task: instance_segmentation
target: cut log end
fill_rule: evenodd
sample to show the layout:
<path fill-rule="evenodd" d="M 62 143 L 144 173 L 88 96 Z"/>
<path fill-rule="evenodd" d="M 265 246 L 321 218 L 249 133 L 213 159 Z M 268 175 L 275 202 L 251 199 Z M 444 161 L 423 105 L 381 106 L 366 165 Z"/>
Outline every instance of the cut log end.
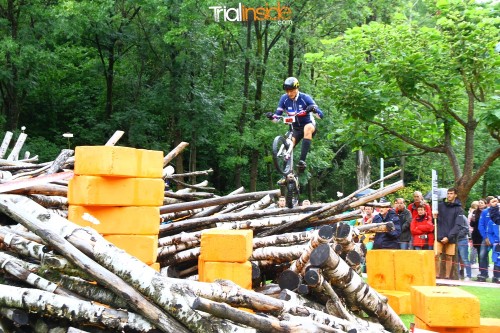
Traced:
<path fill-rule="evenodd" d="M 284 270 L 280 275 L 278 279 L 278 285 L 279 285 L 281 289 L 296 290 L 299 286 L 301 281 L 300 280 L 300 275 L 290 270 Z"/>
<path fill-rule="evenodd" d="M 312 266 L 320 267 L 327 261 L 330 256 L 330 246 L 327 244 L 322 244 L 315 248 L 312 252 L 310 258 L 310 262 Z"/>
<path fill-rule="evenodd" d="M 318 232 L 318 236 L 323 239 L 327 240 L 332 238 L 334 234 L 334 229 L 332 226 L 328 225 L 325 225 L 321 227 Z"/>

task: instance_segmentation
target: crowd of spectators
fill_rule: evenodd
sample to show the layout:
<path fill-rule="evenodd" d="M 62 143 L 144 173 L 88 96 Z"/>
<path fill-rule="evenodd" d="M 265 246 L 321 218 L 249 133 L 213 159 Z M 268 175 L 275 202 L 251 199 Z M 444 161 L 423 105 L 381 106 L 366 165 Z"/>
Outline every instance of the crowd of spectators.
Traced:
<path fill-rule="evenodd" d="M 500 283 L 500 228 L 499 197 L 489 196 L 472 202 L 470 207 L 467 211 L 458 198 L 458 194 L 456 188 L 449 188 L 447 192 L 447 197 L 439 201 L 437 211 L 432 211 L 431 206 L 425 201 L 421 192 L 417 191 L 413 192 L 413 202 L 406 204 L 404 198 L 396 198 L 391 206 L 384 198 L 362 208 L 363 216 L 356 223 L 361 224 L 393 222 L 395 227 L 391 232 L 368 235 L 365 242 L 368 249 L 433 250 L 436 257 L 436 276 L 448 279 L 452 278 L 453 255 L 460 261 L 459 273 L 466 282 L 472 280 L 472 267 L 478 268 L 479 272 L 475 280 L 482 282 L 489 281 L 490 252 L 493 266 L 493 275 L 490 282 Z M 445 260 L 444 272 L 441 271 L 441 259 Z"/>

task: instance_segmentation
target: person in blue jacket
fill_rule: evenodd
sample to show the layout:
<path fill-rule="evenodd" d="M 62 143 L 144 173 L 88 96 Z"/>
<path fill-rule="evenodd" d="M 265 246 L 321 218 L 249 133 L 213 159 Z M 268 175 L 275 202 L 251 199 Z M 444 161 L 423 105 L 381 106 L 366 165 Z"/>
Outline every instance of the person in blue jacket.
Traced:
<path fill-rule="evenodd" d="M 284 114 L 284 116 L 294 117 L 292 125 L 293 133 L 292 141 L 295 147 L 303 138 L 301 149 L 301 155 L 297 166 L 302 172 L 306 167 L 306 158 L 311 145 L 312 139 L 316 132 L 316 122 L 314 118 L 321 119 L 325 116 L 311 96 L 299 91 L 299 81 L 294 77 L 288 77 L 283 84 L 283 88 L 285 92 L 280 99 L 275 113 L 269 112 L 265 115 L 272 120 L 276 120 Z"/>
<path fill-rule="evenodd" d="M 486 233 L 486 244 L 489 244 L 492 248 L 492 261 L 494 266 L 493 269 L 493 275 L 492 282 L 500 284 L 500 225 L 496 224 L 491 218 L 488 222 Z M 490 211 L 493 207 L 498 213 L 498 205 L 492 206 L 490 207 Z M 497 204 L 499 200 L 495 198 Z"/>
<path fill-rule="evenodd" d="M 395 210 L 391 208 L 389 203 L 386 199 L 382 198 L 379 203 L 387 203 L 388 205 L 384 207 L 379 207 L 379 214 L 374 217 L 372 223 L 393 222 L 394 226 L 393 230 L 388 232 L 376 233 L 373 244 L 373 249 L 400 249 L 399 239 L 401 232 L 401 228 L 400 221 L 398 215 Z"/>
<path fill-rule="evenodd" d="M 486 199 L 487 208 L 484 209 L 481 213 L 478 224 L 478 229 L 483 239 L 480 249 L 479 256 L 479 274 L 477 277 L 477 281 L 481 282 L 485 282 L 489 277 L 488 269 L 489 265 L 489 254 L 492 249 L 491 244 L 486 243 L 487 233 L 487 227 L 491 221 L 490 214 L 491 204 L 491 200 L 495 198 L 492 196 L 488 196 Z"/>
<path fill-rule="evenodd" d="M 500 225 L 500 214 L 499 210 L 500 206 L 498 204 L 500 197 L 498 197 L 490 200 L 490 218 L 495 224 Z"/>

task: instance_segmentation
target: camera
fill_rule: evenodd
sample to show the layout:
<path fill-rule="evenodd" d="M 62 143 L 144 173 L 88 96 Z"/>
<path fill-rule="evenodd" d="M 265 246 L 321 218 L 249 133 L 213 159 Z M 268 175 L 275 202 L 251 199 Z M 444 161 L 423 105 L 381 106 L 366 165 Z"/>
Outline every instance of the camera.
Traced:
<path fill-rule="evenodd" d="M 419 238 L 422 239 L 428 239 L 428 236 L 426 235 L 420 235 Z"/>

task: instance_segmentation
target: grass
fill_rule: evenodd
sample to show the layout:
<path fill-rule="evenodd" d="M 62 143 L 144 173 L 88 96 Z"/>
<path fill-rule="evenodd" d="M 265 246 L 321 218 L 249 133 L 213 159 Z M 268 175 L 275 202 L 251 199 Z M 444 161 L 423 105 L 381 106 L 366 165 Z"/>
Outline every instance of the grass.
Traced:
<path fill-rule="evenodd" d="M 457 287 L 472 294 L 479 298 L 480 306 L 480 318 L 500 318 L 499 304 L 500 294 L 500 288 L 481 287 L 461 286 Z M 406 327 L 409 329 L 410 323 L 414 322 L 414 315 L 400 315 L 400 317 L 403 321 Z"/>

